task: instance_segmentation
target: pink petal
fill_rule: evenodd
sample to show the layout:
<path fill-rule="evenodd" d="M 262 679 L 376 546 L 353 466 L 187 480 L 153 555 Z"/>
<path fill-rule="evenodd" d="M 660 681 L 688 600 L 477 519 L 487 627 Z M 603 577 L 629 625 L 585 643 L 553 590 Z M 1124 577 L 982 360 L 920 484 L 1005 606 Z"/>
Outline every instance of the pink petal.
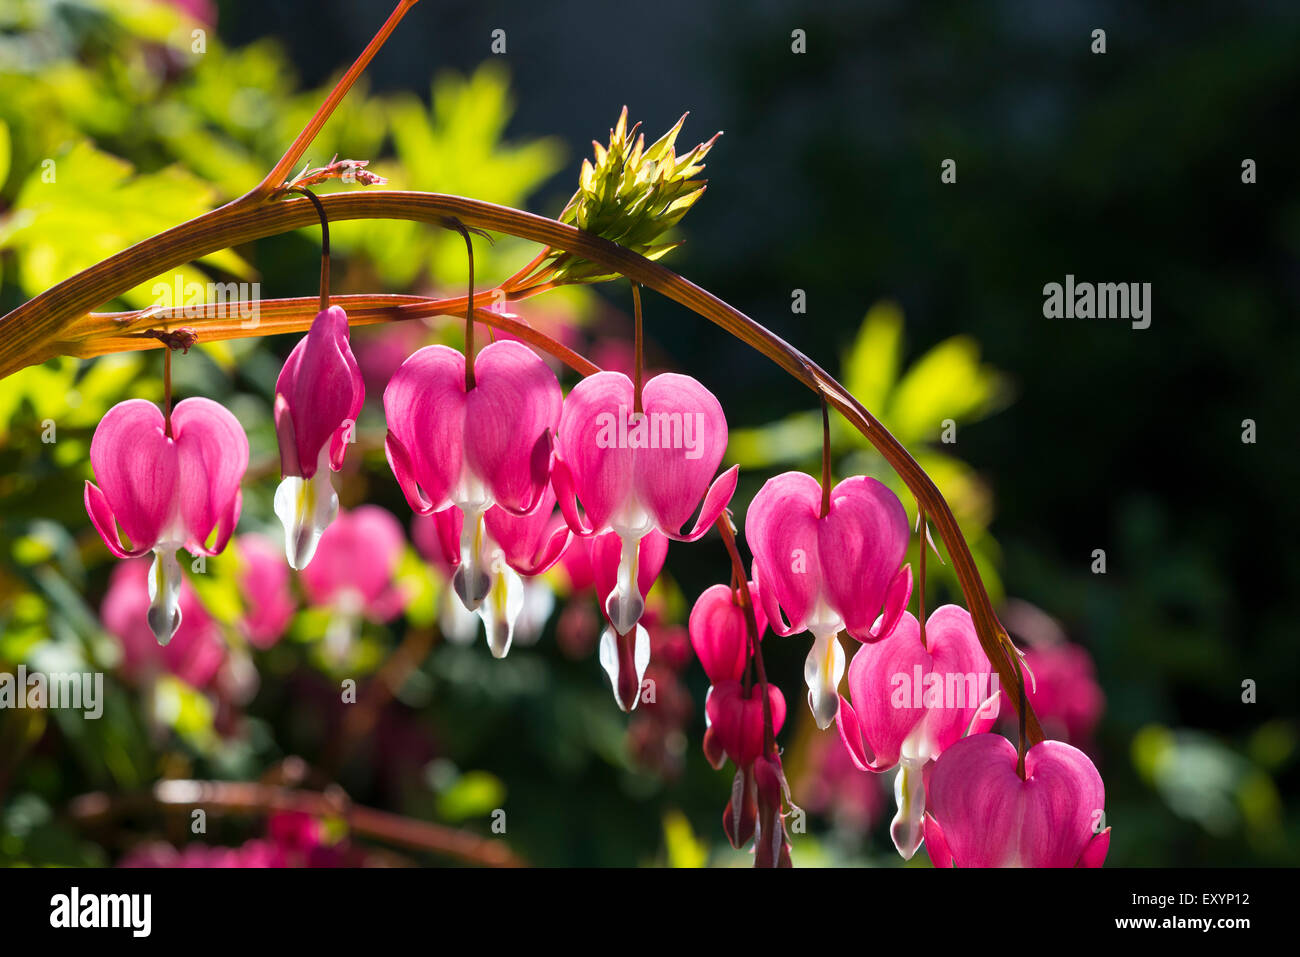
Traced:
<path fill-rule="evenodd" d="M 698 517 L 690 532 L 683 534 L 668 532 L 669 536 L 675 540 L 692 543 L 702 537 L 714 526 L 722 512 L 730 502 L 737 486 L 739 466 L 734 466 L 718 477 L 708 489 Z"/>
<path fill-rule="evenodd" d="M 564 482 L 569 485 L 586 512 L 587 528 L 602 532 L 632 491 L 634 478 L 634 450 L 618 447 L 618 421 L 624 421 L 633 406 L 633 384 L 627 376 L 614 372 L 601 372 L 586 377 L 573 388 L 565 399 L 557 435 L 557 455 L 568 467 Z M 556 487 L 561 506 L 575 531 L 581 532 L 565 505 L 568 488 Z"/>
<path fill-rule="evenodd" d="M 954 866 L 953 859 L 941 827 L 931 814 L 926 813 L 924 823 L 924 842 L 933 866 L 937 869 L 947 869 Z"/>
<path fill-rule="evenodd" d="M 770 479 L 753 498 L 745 518 L 745 535 L 754 556 L 755 576 L 766 613 L 774 633 L 784 636 L 803 631 L 821 592 L 822 572 L 818 542 L 818 520 L 822 489 L 817 481 L 804 473 L 788 472 Z M 780 611 L 784 609 L 790 625 L 783 626 Z"/>
<path fill-rule="evenodd" d="M 847 674 L 850 697 L 863 743 L 876 757 L 868 765 L 869 770 L 882 771 L 897 764 L 905 740 L 927 715 L 922 692 L 932 667 L 931 657 L 920 644 L 918 623 L 910 613 L 904 612 L 896 628 L 885 639 L 859 647 L 850 663 Z M 853 741 L 848 740 L 851 752 Z"/>
<path fill-rule="evenodd" d="M 569 532 L 562 519 L 554 513 L 556 496 L 548 485 L 542 491 L 532 514 L 516 515 L 498 506 L 491 507 L 484 515 L 486 530 L 493 541 L 501 548 L 507 563 L 522 575 L 536 575 L 553 565 L 568 542 Z"/>
<path fill-rule="evenodd" d="M 727 446 L 727 424 L 721 405 L 708 389 L 690 376 L 664 372 L 645 383 L 642 394 L 650 447 L 635 449 L 634 487 L 639 498 L 665 533 L 676 534 L 694 512 L 712 481 Z M 717 505 L 713 517 L 725 506 L 725 501 Z M 713 523 L 701 521 L 705 530 Z"/>
<path fill-rule="evenodd" d="M 461 476 L 467 404 L 464 388 L 465 367 L 463 354 L 446 346 L 436 345 L 419 349 L 407 359 L 393 376 L 384 392 L 384 405 L 388 428 L 387 452 L 390 463 L 406 497 L 415 510 L 422 513 L 447 507 Z"/>
<path fill-rule="evenodd" d="M 872 637 L 871 629 L 885 603 L 890 584 L 895 578 L 906 554 L 909 532 L 906 512 L 896 495 L 876 479 L 856 475 L 843 481 L 832 490 L 829 512 L 822 521 L 818 540 L 825 593 L 831 605 L 844 619 L 846 631 L 862 641 Z"/>
<path fill-rule="evenodd" d="M 466 399 L 464 444 L 466 460 L 473 472 L 485 481 L 496 503 L 507 510 L 524 513 L 535 508 L 549 480 L 552 435 L 560 422 L 563 396 L 554 373 L 532 350 L 516 341 L 501 340 L 484 347 L 475 360 L 476 385 Z"/>
<path fill-rule="evenodd" d="M 1076 866 L 1084 868 L 1098 868 L 1102 867 L 1108 853 L 1109 848 L 1111 828 L 1107 827 L 1100 833 L 1094 835 L 1085 848 Z"/>
<path fill-rule="evenodd" d="M 238 580 L 244 603 L 242 622 L 243 629 L 251 644 L 260 649 L 266 649 L 274 645 L 282 636 L 295 611 L 295 604 L 290 589 L 290 571 L 284 560 L 283 550 L 278 543 L 258 534 L 244 534 L 235 541 L 240 561 Z"/>
<path fill-rule="evenodd" d="M 99 487 L 96 495 L 87 490 L 87 505 L 92 519 L 108 547 L 119 556 L 141 553 L 156 544 L 175 511 L 178 473 L 177 456 L 171 440 L 164 435 L 164 415 L 155 405 L 144 400 L 132 399 L 117 404 L 107 412 L 95 431 L 90 448 L 90 457 Z M 110 521 L 114 516 L 131 542 L 133 550 L 128 553 L 120 544 L 114 547 L 117 536 Z"/>
<path fill-rule="evenodd" d="M 240 483 L 248 466 L 249 450 L 247 437 L 237 419 L 224 407 L 206 398 L 189 398 L 177 404 L 172 413 L 173 430 L 178 458 L 178 481 L 181 514 L 188 537 L 187 549 L 211 555 L 219 554 L 224 548 L 238 520 L 241 504 Z M 218 536 L 210 550 L 205 544 L 215 528 Z"/>
<path fill-rule="evenodd" d="M 868 755 L 865 748 L 860 723 L 854 710 L 849 701 L 841 695 L 839 709 L 836 714 L 837 729 L 841 740 L 854 766 L 863 771 L 884 771 L 887 767 L 877 766 L 874 756 Z"/>

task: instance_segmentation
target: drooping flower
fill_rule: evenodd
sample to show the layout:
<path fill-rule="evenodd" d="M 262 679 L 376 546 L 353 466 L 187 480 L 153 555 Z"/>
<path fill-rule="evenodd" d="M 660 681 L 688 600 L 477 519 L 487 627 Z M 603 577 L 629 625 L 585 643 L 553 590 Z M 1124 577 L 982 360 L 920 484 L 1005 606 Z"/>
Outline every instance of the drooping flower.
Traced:
<path fill-rule="evenodd" d="M 386 446 L 387 458 L 410 506 L 423 516 L 455 505 L 463 515 L 459 543 L 460 559 L 453 574 L 453 587 L 467 609 L 476 611 L 492 589 L 493 571 L 484 565 L 484 516 L 493 505 L 520 516 L 542 509 L 550 472 L 554 430 L 560 419 L 562 395 L 556 376 L 534 352 L 516 341 L 497 341 L 485 347 L 474 360 L 474 387 L 466 391 L 465 356 L 440 344 L 416 351 L 396 372 L 383 395 L 388 427 Z"/>
<path fill-rule="evenodd" d="M 754 555 L 754 575 L 768 620 L 775 634 L 786 636 L 810 630 L 815 640 L 804 667 L 810 705 L 819 728 L 828 728 L 838 710 L 838 687 L 845 669 L 845 657 L 837 637 L 841 629 L 860 642 L 873 641 L 890 632 L 911 596 L 911 566 L 903 566 L 909 533 L 906 512 L 896 496 L 876 479 L 858 476 L 844 480 L 831 490 L 828 513 L 822 516 L 822 487 L 817 480 L 801 472 L 787 472 L 768 481 L 753 499 L 745 519 L 746 536 Z"/>
<path fill-rule="evenodd" d="M 567 395 L 559 428 L 552 479 L 562 512 L 576 534 L 589 535 L 613 530 L 621 541 L 618 586 L 605 603 L 606 613 L 618 636 L 632 632 L 644 609 L 643 595 L 635 588 L 640 541 L 655 529 L 674 541 L 693 541 L 706 534 L 734 493 L 739 469 L 734 467 L 713 480 L 727 444 L 727 427 L 722 408 L 715 397 L 694 378 L 669 372 L 651 378 L 642 389 L 642 413 L 635 412 L 634 383 L 625 374 L 603 371 L 585 378 Z M 689 533 L 680 530 L 697 508 L 701 511 Z"/>
<path fill-rule="evenodd" d="M 152 403 L 135 398 L 111 407 L 96 429 L 89 454 L 99 486 L 87 481 L 84 496 L 87 512 L 109 550 L 119 558 L 137 557 L 152 551 L 155 557 L 148 581 L 149 605 L 146 615 L 149 626 L 159 643 L 167 644 L 180 627 L 182 616 L 179 600 L 182 577 L 175 551 L 182 548 L 191 553 L 213 556 L 223 551 L 239 518 L 242 500 L 240 484 L 248 463 L 249 447 L 243 428 L 229 411 L 207 398 L 190 398 L 177 403 L 170 416 L 170 435 L 164 414 Z M 120 541 L 118 525 L 131 541 L 129 548 Z"/>
<path fill-rule="evenodd" d="M 987 731 L 999 713 L 999 694 L 996 677 L 978 640 L 971 614 L 956 605 L 937 607 L 927 620 L 924 646 L 917 618 L 904 611 L 894 628 L 879 641 L 860 646 L 848 669 L 849 700 L 841 699 L 836 717 L 840 736 L 854 764 L 863 771 L 883 772 L 898 765 L 895 789 L 898 810 L 891 826 L 891 836 L 900 854 L 909 860 L 920 845 L 925 804 L 923 781 L 924 766 L 966 734 Z"/>
<path fill-rule="evenodd" d="M 363 617 L 377 622 L 389 621 L 402 611 L 407 597 L 393 579 L 406 541 L 399 522 L 390 512 L 378 506 L 365 505 L 349 512 L 342 512 L 321 536 L 315 558 L 300 574 L 305 592 L 312 604 L 329 607 L 333 615 L 325 637 L 325 651 L 335 660 L 341 660 L 350 647 Z"/>
<path fill-rule="evenodd" d="M 706 702 L 706 713 L 709 724 L 706 734 L 706 754 L 715 768 L 721 768 L 723 756 L 730 758 L 737 768 L 744 768 L 752 764 L 763 751 L 765 736 L 765 707 L 762 693 L 763 685 L 755 682 L 747 691 L 739 680 L 723 680 L 713 686 Z M 768 697 L 767 706 L 770 710 L 773 734 L 777 734 L 783 726 L 786 713 L 785 699 L 779 688 L 772 684 L 767 684 Z"/>
<path fill-rule="evenodd" d="M 291 567 L 300 571 L 311 562 L 322 534 L 338 513 L 338 499 L 328 473 L 341 470 L 348 444 L 355 440 L 356 420 L 364 401 L 365 387 L 349 341 L 348 317 L 342 307 L 332 306 L 318 313 L 305 337 L 293 348 L 276 382 L 274 415 L 281 460 L 282 481 L 275 493 L 274 508 L 286 531 L 286 556 Z"/>
<path fill-rule="evenodd" d="M 1082 751 L 1059 741 L 1045 740 L 1026 751 L 1023 780 L 1017 773 L 1017 749 L 999 734 L 975 734 L 954 744 L 941 755 L 929 775 L 925 839 L 934 867 L 1101 867 L 1109 848 L 1110 830 L 1104 823 L 1104 785 L 1096 768 Z"/>
<path fill-rule="evenodd" d="M 692 646 L 712 684 L 730 680 L 739 680 L 743 675 L 752 653 L 745 612 L 737 599 L 737 594 L 728 585 L 716 584 L 705 590 L 697 600 L 690 614 L 688 626 Z M 747 585 L 759 640 L 767 629 L 767 620 L 758 597 L 757 585 L 750 581 Z"/>
<path fill-rule="evenodd" d="M 540 597 L 551 595 L 546 585 L 528 581 L 545 572 L 559 560 L 573 536 L 562 518 L 554 512 L 555 496 L 548 487 L 543 490 L 536 508 L 530 514 L 516 515 L 495 504 L 482 513 L 481 533 L 477 536 L 475 562 L 490 577 L 489 589 L 476 611 L 484 623 L 488 645 L 494 657 L 505 657 L 518 634 L 518 626 L 529 610 L 530 600 L 535 607 Z M 440 565 L 447 569 L 454 582 L 464 555 L 462 546 L 465 515 L 460 509 L 451 505 L 423 519 L 422 548 L 427 554 L 434 552 Z M 534 607 L 532 616 L 537 630 L 544 625 L 550 609 Z"/>
<path fill-rule="evenodd" d="M 265 650 L 276 644 L 283 634 L 296 609 L 290 586 L 290 573 L 282 558 L 282 551 L 277 543 L 260 534 L 250 533 L 238 537 L 235 542 L 240 564 L 238 579 L 240 592 L 244 599 L 244 609 L 240 624 L 249 642 L 256 647 Z"/>
<path fill-rule="evenodd" d="M 181 621 L 169 642 L 160 647 L 145 620 L 149 602 L 145 585 L 150 572 L 147 559 L 138 558 L 125 561 L 113 569 L 100 611 L 104 629 L 118 640 L 122 653 L 121 671 L 131 682 L 145 682 L 162 672 L 170 673 L 195 688 L 205 688 L 213 682 L 227 656 L 227 650 L 218 624 L 208 613 L 187 581 L 182 580 L 178 585 L 177 604 Z"/>

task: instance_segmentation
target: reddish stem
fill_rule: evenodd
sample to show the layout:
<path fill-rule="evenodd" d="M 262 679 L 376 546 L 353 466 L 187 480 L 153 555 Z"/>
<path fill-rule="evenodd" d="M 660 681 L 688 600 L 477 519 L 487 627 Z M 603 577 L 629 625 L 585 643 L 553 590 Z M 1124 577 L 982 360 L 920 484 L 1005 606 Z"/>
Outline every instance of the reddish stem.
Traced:
<path fill-rule="evenodd" d="M 767 680 L 755 615 L 743 562 L 740 556 L 729 511 L 724 509 L 716 523 L 731 560 L 733 574 L 741 584 L 738 594 L 744 614 L 752 652 L 752 659 L 760 686 L 764 717 L 764 753 L 776 754 L 775 735 Z"/>
<path fill-rule="evenodd" d="M 286 181 L 293 168 L 378 51 L 387 40 L 403 17 L 418 0 L 400 0 L 378 32 L 339 81 L 282 157 L 258 185 L 235 203 L 264 200 Z"/>

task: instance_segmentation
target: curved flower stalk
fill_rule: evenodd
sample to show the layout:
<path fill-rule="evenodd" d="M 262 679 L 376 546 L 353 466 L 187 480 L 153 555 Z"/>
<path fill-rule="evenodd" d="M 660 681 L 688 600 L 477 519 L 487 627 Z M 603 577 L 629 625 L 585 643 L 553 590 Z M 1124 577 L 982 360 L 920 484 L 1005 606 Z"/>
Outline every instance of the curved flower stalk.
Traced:
<path fill-rule="evenodd" d="M 274 508 L 285 529 L 285 552 L 289 565 L 298 571 L 307 567 L 315 553 L 322 534 L 338 514 L 338 499 L 328 473 L 342 469 L 347 445 L 355 440 L 356 420 L 364 401 L 365 385 L 350 345 L 347 313 L 339 306 L 331 306 L 318 312 L 309 330 L 290 353 L 276 383 L 274 415 L 281 460 L 282 481 L 275 493 Z"/>
<path fill-rule="evenodd" d="M 393 580 L 406 540 L 396 517 L 380 506 L 366 505 L 349 512 L 342 512 L 321 536 L 315 560 L 300 573 L 304 590 L 312 604 L 330 607 L 332 615 L 325 637 L 325 653 L 331 661 L 340 662 L 345 659 L 355 640 L 362 618 L 382 623 L 396 617 L 405 606 L 407 597 Z"/>
<path fill-rule="evenodd" d="M 180 602 L 182 575 L 176 552 L 182 548 L 193 554 L 216 555 L 223 551 L 239 518 L 242 500 L 240 484 L 248 464 L 249 448 L 244 430 L 228 410 L 207 398 L 190 398 L 179 402 L 168 417 L 152 403 L 139 399 L 125 400 L 109 410 L 96 428 L 89 454 L 99 486 L 87 481 L 84 496 L 86 510 L 109 551 L 121 559 L 155 553 L 148 581 L 149 606 L 145 617 L 158 643 L 166 645 L 179 630 L 183 614 Z M 118 525 L 132 543 L 129 547 L 121 543 Z"/>
<path fill-rule="evenodd" d="M 248 533 L 234 539 L 240 565 L 238 576 L 239 589 L 244 599 L 244 610 L 240 620 L 240 626 L 249 643 L 264 651 L 275 645 L 283 635 L 297 607 L 290 589 L 290 572 L 282 559 L 282 551 L 276 542 L 262 534 Z"/>
<path fill-rule="evenodd" d="M 552 567 L 569 545 L 572 536 L 562 517 L 555 513 L 554 493 L 545 487 L 533 513 L 517 515 L 495 504 L 482 514 L 482 533 L 477 537 L 475 563 L 489 575 L 490 583 L 486 596 L 476 610 L 484 625 L 488 647 L 495 658 L 504 658 L 517 637 L 535 638 L 549 614 L 543 595 L 551 594 L 545 585 L 530 581 Z M 454 582 L 462 564 L 465 516 L 459 507 L 450 506 L 422 519 L 422 550 L 433 555 Z"/>
<path fill-rule="evenodd" d="M 1104 827 L 1104 786 L 1095 766 L 1084 753 L 1065 743 L 1048 740 L 1032 746 L 1024 756 L 1024 778 L 1017 773 L 1017 751 L 1008 740 L 996 734 L 975 734 L 956 743 L 939 758 L 929 775 L 925 841 L 935 867 L 1101 867 L 1109 849 L 1110 827 Z"/>
<path fill-rule="evenodd" d="M 754 556 L 754 576 L 769 623 L 775 633 L 784 637 L 809 630 L 815 641 L 804 666 L 810 707 L 820 729 L 830 727 L 839 706 L 838 687 L 844 673 L 845 657 L 837 637 L 842 630 L 861 643 L 877 640 L 891 631 L 905 608 L 912 589 L 911 568 L 902 564 L 909 538 L 906 512 L 896 496 L 876 479 L 860 476 L 845 479 L 826 494 L 817 480 L 801 472 L 787 472 L 768 481 L 756 494 L 746 516 L 746 536 Z"/>
<path fill-rule="evenodd" d="M 476 611 L 492 589 L 493 573 L 485 563 L 485 515 L 494 505 L 518 516 L 542 510 L 549 479 L 554 429 L 560 420 L 562 393 L 554 373 L 531 349 L 515 341 L 499 341 L 486 346 L 473 361 L 472 388 L 467 389 L 465 356 L 449 347 L 434 345 L 416 351 L 398 370 L 385 390 L 384 404 L 388 425 L 385 454 L 408 502 L 417 514 L 428 515 L 456 505 L 463 517 L 453 587 L 467 609 Z"/>
<path fill-rule="evenodd" d="M 567 396 L 559 426 L 552 480 L 562 512 L 575 533 L 586 536 L 613 530 L 621 542 L 617 586 L 605 603 L 606 614 L 618 636 L 632 632 L 644 610 L 644 594 L 636 587 L 641 540 L 655 530 L 677 541 L 694 541 L 706 534 L 734 493 L 739 470 L 735 467 L 712 480 L 726 448 L 727 428 L 722 408 L 713 394 L 692 377 L 667 372 L 648 380 L 639 396 L 631 379 L 619 372 L 603 372 L 584 378 Z M 698 507 L 700 514 L 691 530 L 683 535 L 681 529 Z"/>
<path fill-rule="evenodd" d="M 947 604 L 933 611 L 926 624 L 924 644 L 918 619 L 905 611 L 891 632 L 881 640 L 859 647 L 848 669 L 850 700 L 841 698 L 836 719 L 841 739 L 854 764 L 863 771 L 884 772 L 896 766 L 895 791 L 898 811 L 891 825 L 891 837 L 901 856 L 910 860 L 921 843 L 925 800 L 923 777 L 925 766 L 965 735 L 987 731 L 998 716 L 1000 691 L 986 656 L 980 648 L 969 613 L 957 606 Z"/>

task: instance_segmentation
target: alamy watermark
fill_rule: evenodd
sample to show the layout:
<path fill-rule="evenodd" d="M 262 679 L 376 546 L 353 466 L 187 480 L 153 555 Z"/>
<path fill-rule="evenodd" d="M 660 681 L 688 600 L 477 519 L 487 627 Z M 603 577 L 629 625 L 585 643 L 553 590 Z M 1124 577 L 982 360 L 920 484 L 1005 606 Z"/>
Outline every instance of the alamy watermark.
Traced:
<path fill-rule="evenodd" d="M 699 459 L 703 454 L 704 413 L 660 412 L 641 413 L 629 412 L 625 406 L 620 406 L 618 414 L 603 411 L 595 418 L 599 429 L 596 438 L 596 445 L 602 449 L 684 449 L 687 459 Z"/>
<path fill-rule="evenodd" d="M 156 308 L 170 310 L 175 318 L 238 318 L 242 329 L 255 329 L 260 323 L 260 282 L 209 282 L 205 284 L 195 281 L 186 282 L 181 274 L 176 274 L 171 282 L 159 281 L 150 288 Z"/>
<path fill-rule="evenodd" d="M 61 709 L 82 710 L 86 719 L 95 720 L 101 718 L 103 711 L 103 672 L 52 672 L 28 671 L 25 665 L 19 664 L 16 673 L 0 672 L 0 709 Z"/>
<path fill-rule="evenodd" d="M 949 709 L 980 708 L 979 716 L 986 716 L 997 711 L 1000 686 L 998 673 L 992 672 L 962 673 L 933 671 L 924 674 L 921 664 L 913 667 L 912 673 L 898 672 L 891 676 L 891 706 L 897 709 Z"/>
<path fill-rule="evenodd" d="M 1076 282 L 1073 274 L 1066 274 L 1065 283 L 1049 282 L 1043 286 L 1043 317 L 1055 319 L 1113 319 L 1130 320 L 1132 329 L 1147 329 L 1151 324 L 1151 283 Z"/>

